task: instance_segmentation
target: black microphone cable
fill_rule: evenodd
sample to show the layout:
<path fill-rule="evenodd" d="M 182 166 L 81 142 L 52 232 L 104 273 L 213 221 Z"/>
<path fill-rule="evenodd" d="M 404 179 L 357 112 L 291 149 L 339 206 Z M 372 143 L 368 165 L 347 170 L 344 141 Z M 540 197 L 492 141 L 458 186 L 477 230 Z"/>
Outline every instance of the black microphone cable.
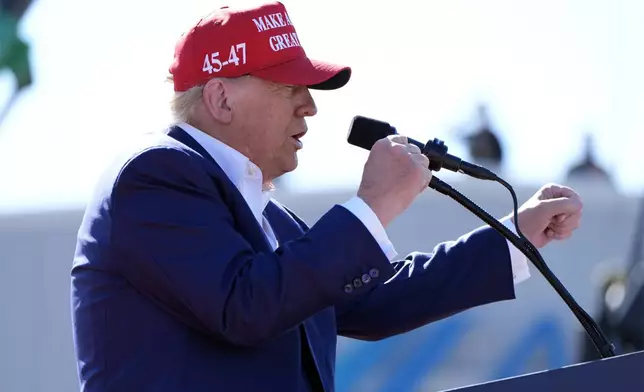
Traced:
<path fill-rule="evenodd" d="M 495 229 L 526 255 L 564 301 L 584 328 L 591 339 L 595 347 L 602 358 L 615 357 L 615 347 L 608 339 L 605 334 L 590 315 L 579 305 L 565 287 L 547 265 L 539 251 L 521 232 L 518 222 L 518 199 L 512 186 L 497 175 L 495 181 L 504 186 L 511 194 L 513 201 L 513 216 L 517 235 L 515 235 L 495 218 L 475 203 L 448 184 L 433 175 L 429 187 L 445 195 L 449 196 Z"/>

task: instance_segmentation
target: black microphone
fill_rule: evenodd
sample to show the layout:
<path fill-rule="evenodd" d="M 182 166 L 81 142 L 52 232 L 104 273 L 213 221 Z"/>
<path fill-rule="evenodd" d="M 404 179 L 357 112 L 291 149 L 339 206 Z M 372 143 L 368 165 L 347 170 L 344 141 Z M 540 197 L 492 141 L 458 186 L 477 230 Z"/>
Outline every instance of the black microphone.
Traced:
<path fill-rule="evenodd" d="M 438 171 L 442 168 L 452 171 L 466 174 L 479 179 L 496 181 L 498 177 L 496 174 L 481 166 L 467 162 L 453 155 L 447 153 L 448 148 L 443 141 L 435 138 L 424 144 L 411 138 L 407 138 L 409 143 L 417 146 L 421 151 L 430 161 L 429 169 L 433 171 Z M 386 122 L 361 116 L 355 116 L 352 121 L 347 139 L 348 143 L 358 147 L 370 150 L 377 141 L 388 136 L 398 134 L 396 128 Z"/>

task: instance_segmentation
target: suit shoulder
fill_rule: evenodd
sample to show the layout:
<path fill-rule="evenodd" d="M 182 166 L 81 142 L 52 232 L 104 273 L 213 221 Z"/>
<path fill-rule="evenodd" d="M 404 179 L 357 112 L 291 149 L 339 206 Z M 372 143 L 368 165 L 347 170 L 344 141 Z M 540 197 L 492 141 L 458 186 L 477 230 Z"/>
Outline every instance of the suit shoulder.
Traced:
<path fill-rule="evenodd" d="M 213 171 L 209 160 L 199 152 L 162 132 L 141 135 L 126 142 L 106 169 L 106 175 L 116 182 L 127 172 L 138 171 L 153 175 L 157 173 L 169 176 L 180 174 L 189 175 L 197 175 L 201 172 Z"/>
<path fill-rule="evenodd" d="M 205 163 L 206 159 L 200 154 L 189 147 L 177 141 L 164 133 L 152 133 L 138 136 L 127 141 L 116 155 L 103 171 L 95 186 L 94 196 L 102 199 L 109 198 L 112 192 L 125 175 L 143 174 L 150 176 L 163 176 L 169 179 L 173 177 L 182 176 L 198 177 L 200 172 L 206 173 Z"/>
<path fill-rule="evenodd" d="M 128 142 L 120 152 L 112 164 L 123 169 L 133 164 L 141 164 L 148 161 L 151 161 L 167 159 L 184 161 L 189 160 L 200 161 L 205 159 L 202 155 L 184 144 L 163 133 L 152 133 L 143 135 Z"/>

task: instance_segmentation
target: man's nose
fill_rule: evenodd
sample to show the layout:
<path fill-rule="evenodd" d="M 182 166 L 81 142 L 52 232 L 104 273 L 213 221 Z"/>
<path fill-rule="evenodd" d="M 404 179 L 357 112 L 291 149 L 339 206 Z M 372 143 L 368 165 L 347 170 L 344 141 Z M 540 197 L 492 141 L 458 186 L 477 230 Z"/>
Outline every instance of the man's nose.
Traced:
<path fill-rule="evenodd" d="M 313 116 L 317 114 L 317 108 L 315 102 L 308 89 L 309 88 L 303 88 L 303 103 L 297 109 L 296 114 L 300 117 L 309 117 Z"/>

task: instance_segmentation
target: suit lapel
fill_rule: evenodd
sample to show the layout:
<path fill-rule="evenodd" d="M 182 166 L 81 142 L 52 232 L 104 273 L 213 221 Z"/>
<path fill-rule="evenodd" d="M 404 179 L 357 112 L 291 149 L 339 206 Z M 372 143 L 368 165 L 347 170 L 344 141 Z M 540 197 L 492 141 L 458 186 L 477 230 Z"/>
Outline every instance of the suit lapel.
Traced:
<path fill-rule="evenodd" d="M 266 217 L 277 237 L 280 244 L 300 237 L 305 234 L 304 230 L 292 216 L 282 207 L 277 203 L 270 200 L 264 212 L 264 216 Z"/>
<path fill-rule="evenodd" d="M 235 228 L 246 238 L 256 251 L 260 252 L 265 251 L 272 251 L 271 245 L 266 237 L 264 230 L 256 219 L 242 195 L 220 166 L 210 154 L 194 139 L 186 132 L 178 126 L 174 125 L 166 132 L 169 136 L 200 154 L 206 160 L 212 164 L 213 172 L 211 175 L 216 187 L 221 191 L 222 199 L 230 207 L 234 220 Z M 254 222 L 249 224 L 250 221 Z"/>

